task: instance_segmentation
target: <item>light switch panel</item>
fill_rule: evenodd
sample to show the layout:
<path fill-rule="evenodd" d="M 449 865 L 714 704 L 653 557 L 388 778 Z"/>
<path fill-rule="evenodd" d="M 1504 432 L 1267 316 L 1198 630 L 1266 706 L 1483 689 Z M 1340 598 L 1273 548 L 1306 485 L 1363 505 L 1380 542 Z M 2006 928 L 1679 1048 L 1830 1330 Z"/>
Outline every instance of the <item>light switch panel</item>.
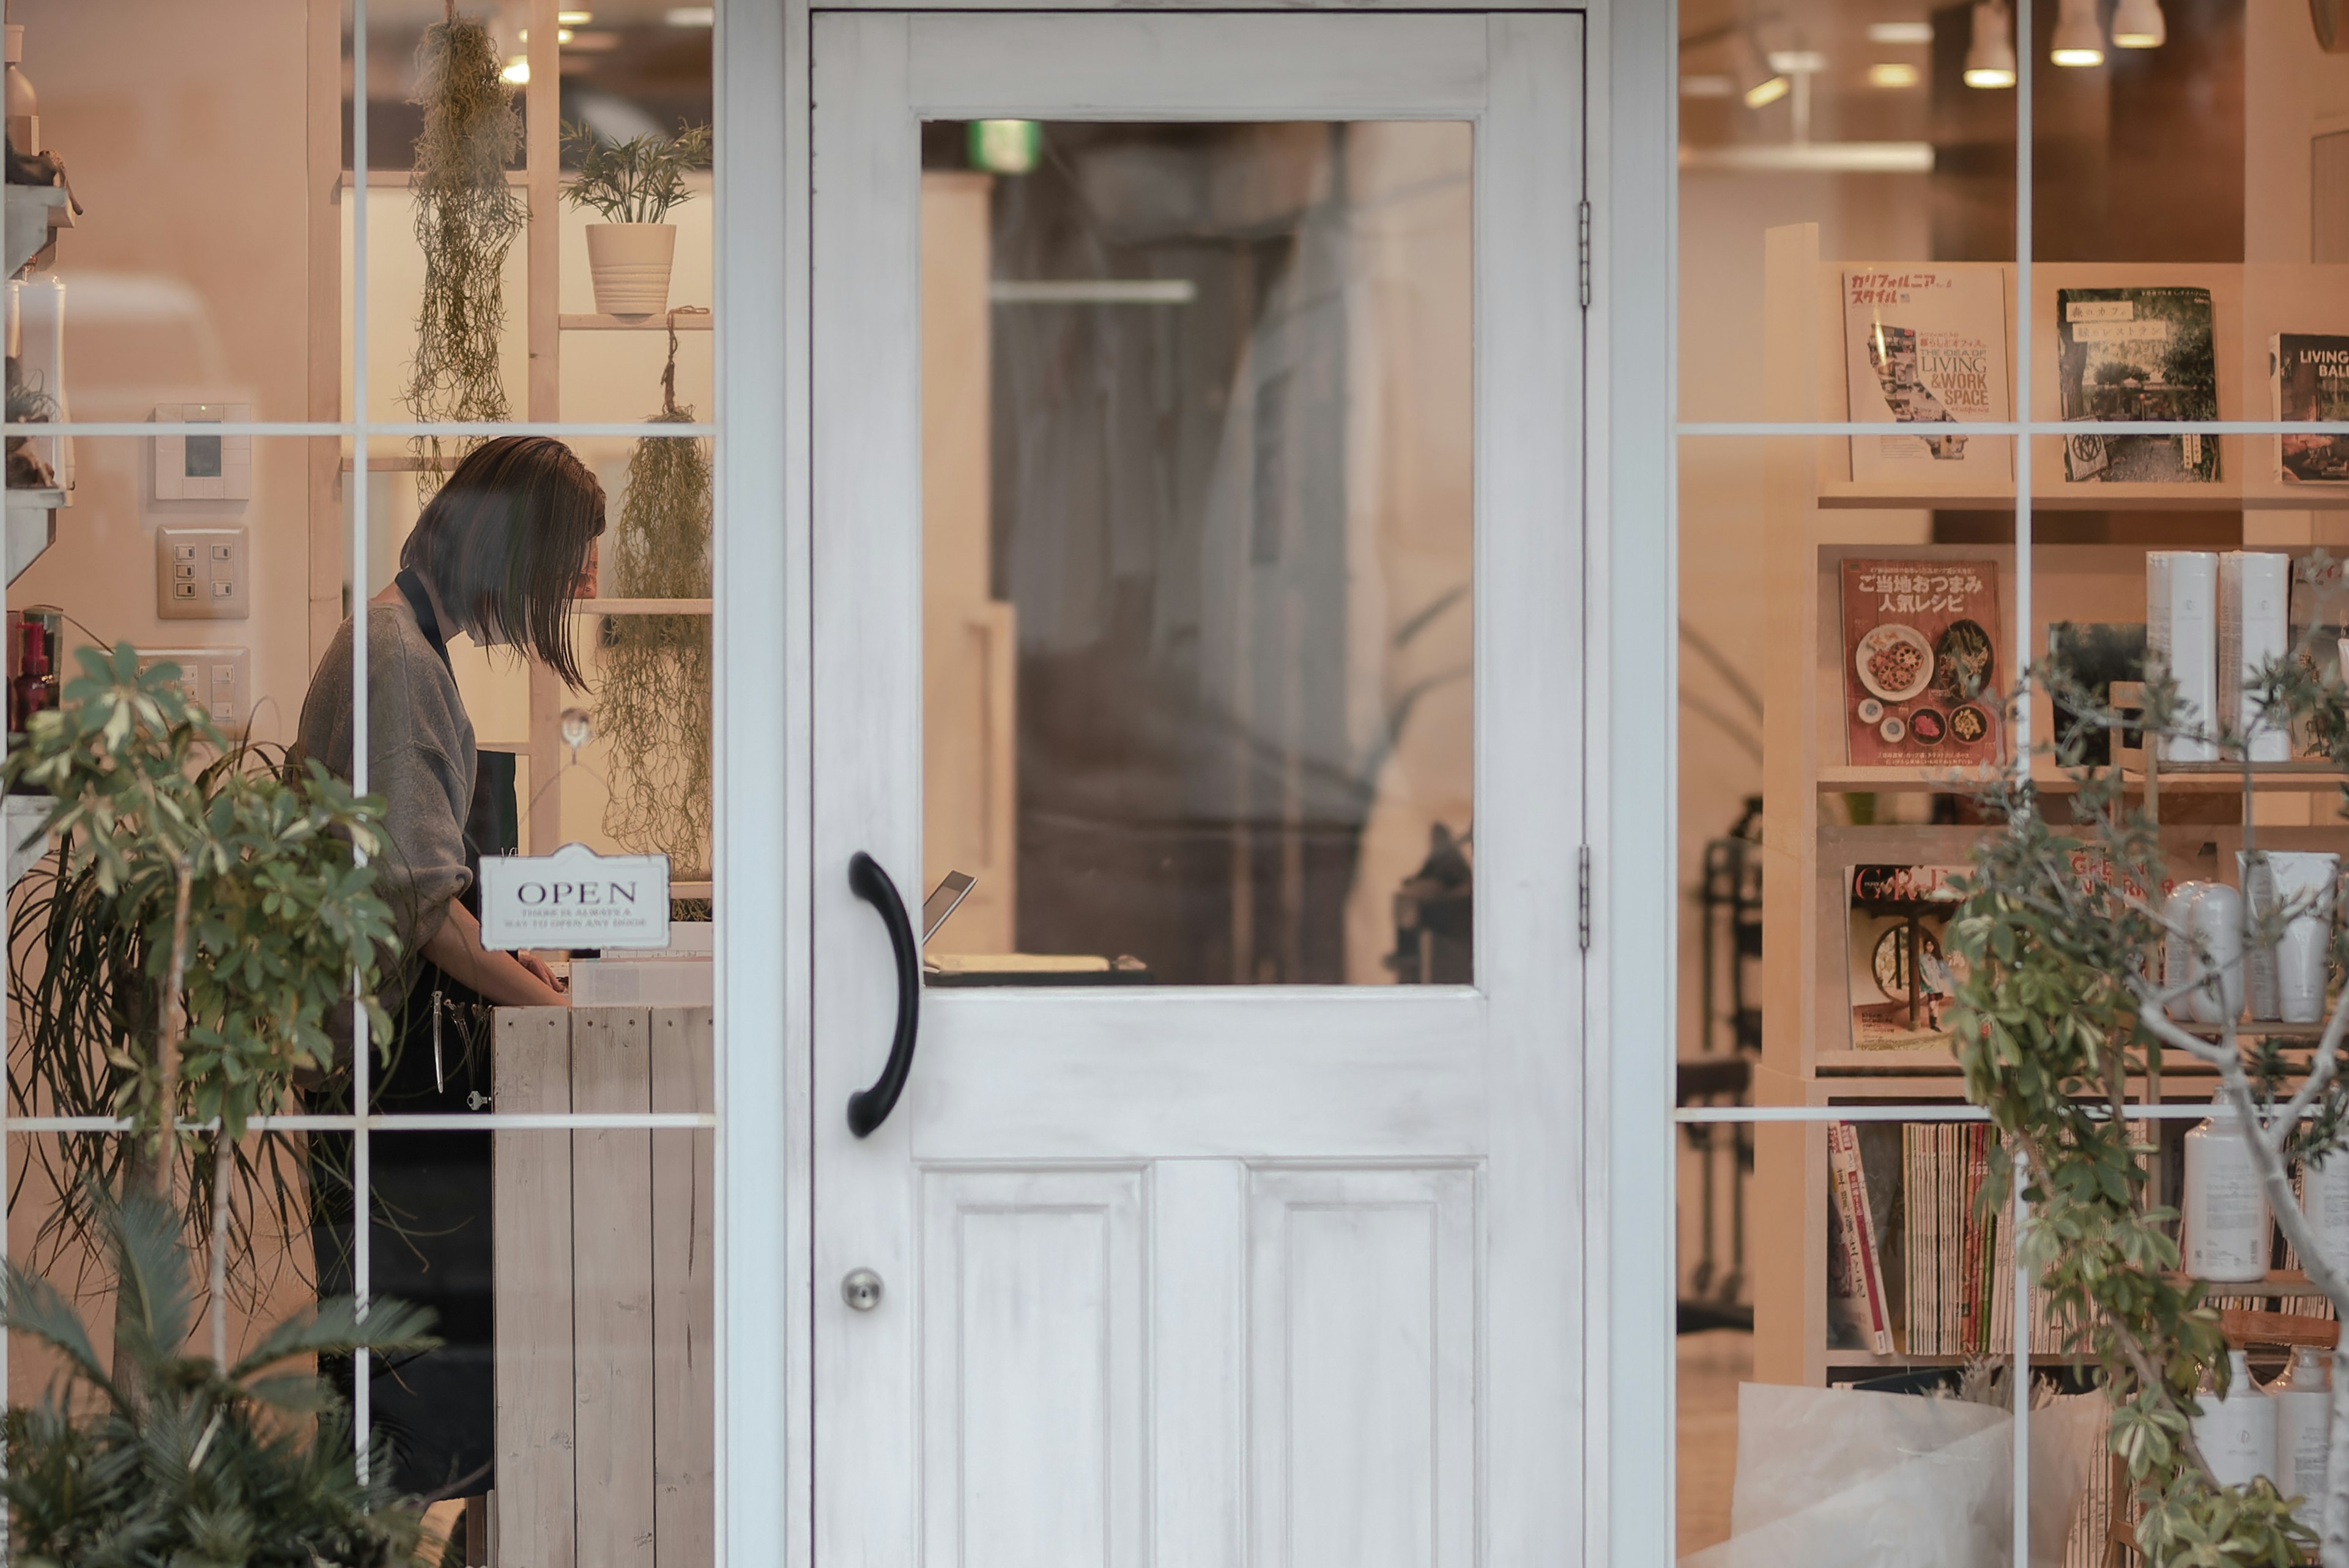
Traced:
<path fill-rule="evenodd" d="M 157 528 L 157 615 L 164 619 L 244 618 L 250 615 L 250 552 L 248 530 L 242 526 L 166 525 Z"/>
<path fill-rule="evenodd" d="M 183 433 L 155 437 L 155 497 L 158 501 L 250 499 L 251 493 L 252 441 L 251 436 Z M 155 406 L 155 421 L 169 424 L 212 424 L 245 422 L 251 419 L 250 405 L 242 403 L 184 403 Z"/>
<path fill-rule="evenodd" d="M 178 667 L 181 689 L 207 711 L 216 726 L 232 732 L 247 722 L 252 707 L 250 651 L 241 647 L 141 648 L 138 659 L 142 671 L 157 663 L 169 662 Z"/>

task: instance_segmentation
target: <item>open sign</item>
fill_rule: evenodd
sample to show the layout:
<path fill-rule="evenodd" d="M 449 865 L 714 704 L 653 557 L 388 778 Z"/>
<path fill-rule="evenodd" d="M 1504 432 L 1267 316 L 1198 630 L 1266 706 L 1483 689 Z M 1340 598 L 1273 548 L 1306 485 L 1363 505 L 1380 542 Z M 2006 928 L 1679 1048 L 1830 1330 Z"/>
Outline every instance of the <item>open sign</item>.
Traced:
<path fill-rule="evenodd" d="M 546 857 L 484 857 L 481 867 L 482 940 L 485 947 L 500 950 L 536 948 L 660 949 L 669 945 L 669 864 L 667 855 L 604 857 L 574 842 Z"/>

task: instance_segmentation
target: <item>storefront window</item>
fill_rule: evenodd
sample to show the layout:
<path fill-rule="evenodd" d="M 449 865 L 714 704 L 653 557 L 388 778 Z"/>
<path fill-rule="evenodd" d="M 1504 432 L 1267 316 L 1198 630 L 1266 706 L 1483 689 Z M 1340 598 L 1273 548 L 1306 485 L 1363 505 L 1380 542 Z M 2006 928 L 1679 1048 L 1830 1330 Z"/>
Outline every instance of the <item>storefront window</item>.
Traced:
<path fill-rule="evenodd" d="M 367 866 L 398 946 L 375 986 L 388 1039 L 354 1048 L 347 1002 L 297 1046 L 262 1004 L 224 1066 L 224 1012 L 162 1008 L 156 905 L 101 884 L 57 841 L 14 852 L 52 801 L 33 780 L 9 795 L 11 950 L 5 1122 L 10 1254 L 122 1348 L 106 1205 L 153 1192 L 178 1213 L 191 1355 L 243 1356 L 277 1320 L 355 1294 L 380 1324 L 404 1302 L 429 1311 L 436 1344 L 313 1359 L 350 1419 L 315 1433 L 362 1451 L 361 1475 L 425 1506 L 429 1562 L 563 1560 L 601 1540 L 686 1563 L 712 1561 L 715 1523 L 712 926 L 721 856 L 712 802 L 716 194 L 711 7 L 536 1 L 455 8 L 355 0 L 344 6 L 144 6 L 135 21 L 66 5 L 17 5 L 8 16 L 8 420 L 43 428 L 10 441 L 6 602 L 13 752 L 42 711 L 76 704 L 86 655 L 125 647 L 140 669 L 167 661 L 214 733 L 193 745 L 208 800 L 318 763 L 388 811 Z M 664 866 L 666 948 L 509 948 L 481 930 L 481 864 L 572 845 Z M 237 914 L 219 888 L 191 914 L 182 958 L 228 972 L 239 931 L 278 941 L 303 919 L 295 901 Z M 8 1401 L 36 1404 L 64 1364 L 24 1331 L 7 1340 Z M 159 1152 L 119 1119 L 176 1085 L 181 1135 Z M 222 1103 L 254 1113 L 242 1139 L 214 1130 Z"/>
<path fill-rule="evenodd" d="M 2104 1438 L 2095 1366 L 2013 1261 L 2019 1214 L 1975 1203 L 1997 1139 L 1969 1099 L 1952 1033 L 1951 884 L 2005 819 L 1982 785 L 2029 776 L 2040 812 L 2064 821 L 2081 787 L 2043 750 L 2073 717 L 2038 683 L 2018 709 L 2006 706 L 2027 666 L 2059 658 L 2099 702 L 2139 701 L 2166 571 L 2265 570 L 2290 578 L 2278 630 L 2311 645 L 2310 592 L 2343 547 L 2326 435 L 2292 437 L 2286 422 L 2336 417 L 2313 366 L 2343 323 L 2332 231 L 2344 190 L 2326 159 L 2349 74 L 2302 7 L 2229 4 L 1986 4 L 1930 7 L 1684 5 L 1680 20 L 1680 443 L 1679 1552 L 1713 1568 L 1782 1553 L 1823 1562 L 1922 1558 L 1972 1531 L 1985 1560 L 2011 1561 L 2027 1525 L 2032 1562 L 2134 1562 L 2134 1505 Z M 2338 852 L 2332 765 L 2297 742 L 2244 770 L 2155 760 L 2124 730 L 2075 761 L 2121 779 L 2116 809 L 2155 811 L 2170 877 L 2241 886 L 2235 853 L 2255 834 L 2270 849 Z M 2149 1204 L 2181 1201 L 2184 1133 L 2209 1111 L 2214 1073 L 2173 1051 L 2162 1075 L 2127 1076 L 2122 1112 L 2139 1130 Z M 2212 1298 L 2262 1386 L 2331 1314 L 2274 1252 L 2271 1272 Z M 2017 1384 L 2033 1388 L 2025 1525 L 2016 1523 L 2013 1408 Z M 1860 1519 L 1921 1533 L 1870 1538 Z"/>

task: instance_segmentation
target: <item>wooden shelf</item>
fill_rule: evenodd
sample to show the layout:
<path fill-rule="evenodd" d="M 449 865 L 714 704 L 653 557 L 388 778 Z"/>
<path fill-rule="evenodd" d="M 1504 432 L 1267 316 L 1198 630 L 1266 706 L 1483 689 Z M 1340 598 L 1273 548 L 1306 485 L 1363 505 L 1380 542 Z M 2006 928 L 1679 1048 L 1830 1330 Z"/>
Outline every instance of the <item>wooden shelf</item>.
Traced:
<path fill-rule="evenodd" d="M 1931 770 L 1879 766 L 1828 765 L 1816 771 L 1816 787 L 1821 794 L 1961 793 L 2002 776 L 1984 770 Z M 2254 765 L 2250 784 L 2255 794 L 2329 791 L 2349 785 L 2349 775 L 2323 762 Z M 2159 788 L 2165 795 L 2204 795 L 2238 794 L 2245 783 L 2239 764 L 2213 764 L 2159 769 Z M 2045 794 L 2067 793 L 2079 787 L 2075 780 L 2050 763 L 2035 763 L 2032 774 L 2033 784 Z M 2123 774 L 2124 783 L 2132 792 L 2145 789 L 2145 774 L 2130 770 Z"/>
<path fill-rule="evenodd" d="M 669 328 L 669 321 L 666 312 L 639 317 L 591 314 L 563 314 L 558 317 L 558 327 L 561 331 L 628 331 L 666 333 Z M 708 310 L 679 307 L 674 327 L 680 332 L 710 332 L 713 328 L 713 317 Z"/>
<path fill-rule="evenodd" d="M 643 616 L 658 615 L 707 616 L 713 613 L 714 601 L 709 598 L 584 598 L 572 601 L 571 607 L 574 613 L 613 616 Z"/>
<path fill-rule="evenodd" d="M 2349 508 L 2349 487 L 2220 483 L 2082 483 L 2033 491 L 2033 512 L 2199 512 L 2247 510 L 2320 511 Z M 1816 503 L 1821 509 L 2012 511 L 2015 503 L 2013 487 L 1924 492 L 1899 486 L 1823 481 Z M 2224 438 L 2254 443 L 2268 438 Z"/>

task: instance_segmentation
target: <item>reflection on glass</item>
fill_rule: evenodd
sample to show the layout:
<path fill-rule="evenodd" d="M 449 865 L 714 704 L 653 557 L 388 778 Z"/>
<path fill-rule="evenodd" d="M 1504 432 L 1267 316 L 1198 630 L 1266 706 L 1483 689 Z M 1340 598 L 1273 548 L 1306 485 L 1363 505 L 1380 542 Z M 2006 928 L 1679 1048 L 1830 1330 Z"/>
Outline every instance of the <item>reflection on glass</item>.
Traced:
<path fill-rule="evenodd" d="M 934 983 L 1466 983 L 1472 979 L 1472 135 L 1465 124 L 1043 124 L 1019 135 L 929 126 L 923 195 L 926 883 L 962 871 L 977 883 L 929 944 Z"/>

